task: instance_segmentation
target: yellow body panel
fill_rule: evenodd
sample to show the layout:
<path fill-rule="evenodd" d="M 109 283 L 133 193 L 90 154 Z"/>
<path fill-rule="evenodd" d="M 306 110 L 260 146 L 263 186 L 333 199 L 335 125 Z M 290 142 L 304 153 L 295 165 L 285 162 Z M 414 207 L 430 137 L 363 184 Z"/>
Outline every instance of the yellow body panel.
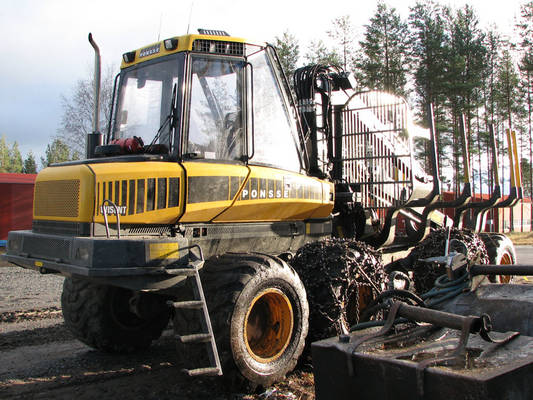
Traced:
<path fill-rule="evenodd" d="M 111 162 L 52 167 L 43 170 L 37 177 L 34 206 L 34 219 L 63 221 L 104 223 L 104 211 L 108 216 L 109 222 L 114 223 L 118 212 L 121 224 L 166 224 L 205 222 L 225 223 L 230 222 L 291 221 L 328 217 L 333 209 L 333 184 L 293 172 L 266 167 L 193 161 L 180 164 L 176 162 L 143 161 L 139 162 Z"/>
<path fill-rule="evenodd" d="M 246 179 L 249 173 L 248 167 L 242 165 L 224 164 L 201 162 L 184 162 L 183 165 L 186 170 L 187 180 L 186 208 L 185 213 L 179 222 L 206 222 L 210 221 L 226 209 L 231 206 L 234 200 L 239 193 L 243 183 Z"/>
<path fill-rule="evenodd" d="M 120 222 L 124 224 L 174 224 L 183 212 L 184 200 L 183 196 L 184 174 L 183 168 L 177 162 L 109 162 L 89 165 L 96 175 L 96 185 L 97 207 L 95 211 L 94 222 L 104 223 L 103 208 L 104 199 L 109 199 L 117 205 L 120 216 Z M 113 208 L 108 206 L 107 210 L 108 215 L 115 214 Z M 114 222 L 114 216 L 110 216 L 110 221 Z"/>
<path fill-rule="evenodd" d="M 39 173 L 36 179 L 34 197 L 33 219 L 40 220 L 75 221 L 78 222 L 91 222 L 94 209 L 94 176 L 90 169 L 87 165 L 72 165 L 74 166 L 50 167 L 46 168 Z"/>
<path fill-rule="evenodd" d="M 269 221 L 300 220 L 311 218 L 324 218 L 329 216 L 333 208 L 333 187 L 330 183 L 314 178 L 291 172 L 277 169 L 257 166 L 250 166 L 250 174 L 233 206 L 215 218 L 213 222 L 246 222 Z"/>

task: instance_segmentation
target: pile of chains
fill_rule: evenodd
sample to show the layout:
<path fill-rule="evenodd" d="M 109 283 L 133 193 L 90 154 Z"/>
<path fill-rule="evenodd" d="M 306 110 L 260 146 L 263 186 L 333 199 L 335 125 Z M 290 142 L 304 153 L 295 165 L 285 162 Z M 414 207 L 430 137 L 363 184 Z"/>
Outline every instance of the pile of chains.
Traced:
<path fill-rule="evenodd" d="M 310 243 L 300 248 L 290 263 L 299 275 L 306 289 L 310 312 L 309 341 L 314 341 L 348 332 L 350 325 L 359 321 L 359 316 L 364 307 L 384 289 L 386 276 L 381 259 L 380 253 L 367 244 L 353 240 L 345 239 L 327 239 L 327 240 Z"/>
<path fill-rule="evenodd" d="M 417 293 L 424 293 L 433 288 L 436 279 L 440 276 L 446 273 L 445 268 L 434 263 L 427 263 L 420 260 L 427 258 L 444 255 L 446 239 L 448 234 L 446 229 L 442 228 L 434 231 L 424 240 L 417 245 L 411 252 L 409 256 L 412 263 L 410 268 L 413 273 L 415 288 Z M 450 234 L 450 239 L 455 239 L 459 241 L 463 244 L 467 251 L 466 257 L 470 265 L 475 264 L 489 264 L 489 258 L 483 241 L 478 235 L 470 231 L 456 229 L 452 228 Z M 463 252 L 462 246 L 455 242 L 451 242 L 449 251 L 454 251 Z"/>

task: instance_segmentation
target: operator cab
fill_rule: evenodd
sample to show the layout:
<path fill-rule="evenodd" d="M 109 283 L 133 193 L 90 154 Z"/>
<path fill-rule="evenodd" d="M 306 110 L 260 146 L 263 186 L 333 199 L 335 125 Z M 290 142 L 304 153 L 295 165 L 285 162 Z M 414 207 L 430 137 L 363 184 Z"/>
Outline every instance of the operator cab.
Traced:
<path fill-rule="evenodd" d="M 287 87 L 274 51 L 270 46 L 244 43 L 242 39 L 232 38 L 221 32 L 214 35 L 190 35 L 169 39 L 124 55 L 114 101 L 115 109 L 106 144 L 95 149 L 98 156 L 112 156 L 128 154 L 157 154 L 170 161 L 194 161 L 233 163 L 264 165 L 297 172 L 304 168 L 299 146 L 300 140 L 298 127 L 292 115 L 296 115 L 296 111 L 287 94 Z"/>

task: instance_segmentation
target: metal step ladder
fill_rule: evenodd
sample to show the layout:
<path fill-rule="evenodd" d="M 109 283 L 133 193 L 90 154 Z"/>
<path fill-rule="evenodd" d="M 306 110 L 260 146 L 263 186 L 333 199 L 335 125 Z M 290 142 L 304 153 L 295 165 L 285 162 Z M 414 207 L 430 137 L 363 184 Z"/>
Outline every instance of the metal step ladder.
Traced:
<path fill-rule="evenodd" d="M 173 327 L 176 340 L 185 345 L 204 343 L 205 345 L 210 364 L 206 367 L 182 370 L 189 376 L 211 376 L 222 375 L 222 370 L 214 335 L 210 318 L 199 273 L 204 264 L 204 260 L 203 255 L 199 246 L 194 246 L 199 248 L 200 257 L 199 260 L 191 262 L 186 268 L 166 269 L 167 274 L 180 275 L 185 276 L 191 280 L 194 299 L 186 301 L 180 301 L 176 302 L 170 301 L 167 304 L 176 310 L 181 309 L 195 310 L 199 315 L 201 323 L 201 332 L 184 335 L 179 334 L 179 326 L 174 316 Z"/>

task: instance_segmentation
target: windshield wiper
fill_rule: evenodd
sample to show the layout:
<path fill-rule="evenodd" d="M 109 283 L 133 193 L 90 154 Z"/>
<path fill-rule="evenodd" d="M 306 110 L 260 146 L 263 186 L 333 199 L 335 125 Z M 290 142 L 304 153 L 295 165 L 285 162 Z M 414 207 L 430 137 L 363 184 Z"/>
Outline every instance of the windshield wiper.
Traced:
<path fill-rule="evenodd" d="M 171 127 L 175 126 L 177 109 L 176 103 L 177 95 L 177 83 L 175 83 L 173 87 L 170 110 L 169 114 L 165 118 L 165 119 L 158 130 L 155 136 L 149 145 L 145 149 L 145 153 L 150 153 L 158 139 L 160 138 L 163 131 L 168 124 L 170 128 Z M 168 136 L 168 151 L 172 150 L 172 140 L 171 129 L 169 129 Z"/>

